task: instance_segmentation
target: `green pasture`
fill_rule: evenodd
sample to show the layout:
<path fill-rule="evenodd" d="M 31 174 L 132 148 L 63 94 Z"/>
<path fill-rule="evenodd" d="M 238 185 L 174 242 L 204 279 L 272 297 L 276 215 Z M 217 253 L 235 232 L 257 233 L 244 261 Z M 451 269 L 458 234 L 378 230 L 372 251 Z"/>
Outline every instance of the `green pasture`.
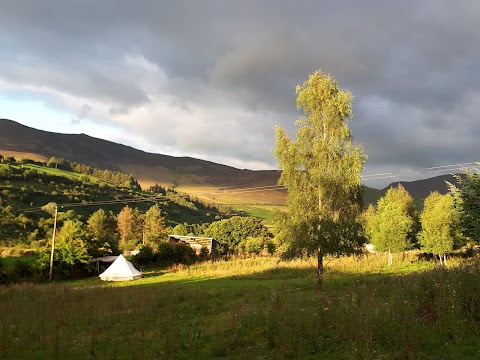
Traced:
<path fill-rule="evenodd" d="M 3 268 L 7 270 L 12 270 L 15 268 L 15 264 L 19 262 L 21 262 L 34 266 L 37 258 L 37 256 L 9 256 L 1 257 L 1 260 Z"/>
<path fill-rule="evenodd" d="M 96 183 L 101 181 L 98 178 L 70 171 L 62 170 L 60 169 L 47 167 L 34 164 L 26 164 L 24 165 L 20 165 L 25 168 L 34 169 L 40 172 L 42 172 L 46 173 L 50 175 L 61 176 L 66 177 L 70 179 L 81 181 L 82 178 L 88 177 L 91 183 Z"/>
<path fill-rule="evenodd" d="M 452 259 L 448 269 L 439 268 L 432 262 L 421 261 L 412 252 L 403 261 L 400 255 L 388 269 L 385 255 L 372 255 L 359 258 L 329 259 L 323 294 L 316 296 L 313 268 L 307 261 L 279 262 L 277 258 L 262 257 L 203 263 L 188 267 L 178 265 L 168 269 L 149 269 L 141 280 L 131 282 L 105 283 L 96 278 L 41 285 L 19 285 L 0 287 L 0 357 L 6 359 L 278 359 L 477 359 L 480 353 L 480 279 L 477 262 Z"/>
<path fill-rule="evenodd" d="M 234 211 L 238 212 L 243 215 L 252 216 L 257 217 L 263 220 L 266 225 L 273 226 L 274 219 L 274 215 L 275 211 L 280 210 L 285 208 L 284 206 L 274 205 L 232 205 L 231 207 Z"/>
<path fill-rule="evenodd" d="M 69 179 L 80 181 L 88 176 L 90 183 L 97 183 L 101 181 L 93 176 L 89 176 L 82 174 L 70 171 L 38 165 L 34 164 L 30 164 L 26 163 L 26 164 L 17 165 L 13 165 L 1 164 L 0 165 L 4 167 L 8 166 L 19 169 L 19 168 L 35 170 L 45 173 L 49 175 L 65 177 Z"/>

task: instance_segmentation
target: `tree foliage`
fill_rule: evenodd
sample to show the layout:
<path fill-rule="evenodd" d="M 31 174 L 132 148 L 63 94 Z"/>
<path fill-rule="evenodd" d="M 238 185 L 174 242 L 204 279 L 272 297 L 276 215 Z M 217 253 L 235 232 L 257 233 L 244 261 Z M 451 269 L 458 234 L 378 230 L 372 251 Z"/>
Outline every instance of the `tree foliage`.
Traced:
<path fill-rule="evenodd" d="M 88 219 L 87 223 L 87 227 L 90 233 L 91 241 L 94 247 L 98 249 L 97 253 L 92 253 L 92 256 L 102 256 L 118 252 L 118 241 L 116 235 L 116 223 L 112 214 L 106 212 L 102 209 L 99 209 L 92 214 Z"/>
<path fill-rule="evenodd" d="M 157 245 L 162 239 L 165 240 L 168 233 L 165 219 L 162 215 L 159 206 L 156 204 L 149 208 L 149 210 L 145 213 L 143 227 L 143 236 L 145 244 L 153 247 Z"/>
<path fill-rule="evenodd" d="M 288 259 L 305 256 L 315 256 L 317 260 L 317 289 L 321 290 L 323 275 L 323 258 L 327 255 L 340 255 L 350 253 L 358 249 L 362 241 L 360 234 L 362 229 L 357 220 L 361 205 L 361 174 L 366 157 L 361 147 L 353 145 L 348 122 L 352 116 L 352 94 L 339 88 L 337 82 L 329 75 L 316 70 L 303 85 L 297 86 L 297 108 L 305 113 L 296 123 L 299 127 L 296 136 L 296 141 L 292 141 L 281 127 L 276 126 L 276 147 L 274 152 L 283 171 L 279 181 L 288 190 L 287 203 L 288 212 L 278 216 L 277 223 L 281 236 L 287 242 L 287 250 L 283 256 Z"/>
<path fill-rule="evenodd" d="M 376 251 L 388 251 L 389 255 L 393 252 L 398 252 L 403 251 L 411 247 L 412 243 L 411 239 L 414 238 L 414 234 L 416 219 L 416 211 L 413 199 L 405 188 L 400 184 L 395 188 L 391 187 L 387 192 L 385 196 L 379 199 L 376 211 L 371 208 L 367 211 L 366 222 L 366 231 L 370 241 L 375 247 Z M 389 264 L 391 264 L 391 256 L 389 257 Z"/>
<path fill-rule="evenodd" d="M 459 226 L 463 235 L 475 243 L 480 243 L 480 169 L 475 170 L 465 170 L 465 176 L 457 176 L 458 188 L 449 183 L 451 193 L 454 197 L 455 205 L 459 215 Z"/>
<path fill-rule="evenodd" d="M 233 217 L 212 223 L 205 231 L 205 235 L 213 238 L 220 244 L 220 252 L 227 253 L 235 253 L 238 249 L 239 244 L 251 237 L 270 237 L 270 234 L 268 230 L 262 223 L 260 219 L 253 217 L 247 217 L 233 216 Z"/>
<path fill-rule="evenodd" d="M 117 216 L 117 229 L 121 238 L 119 240 L 121 245 L 125 245 L 127 241 L 131 240 L 134 232 L 134 213 L 133 209 L 126 205 L 124 207 Z"/>
<path fill-rule="evenodd" d="M 88 252 L 88 235 L 84 224 L 77 220 L 66 220 L 57 235 L 55 240 L 54 263 L 54 274 L 58 275 L 71 275 L 82 270 L 82 266 L 89 263 L 90 256 Z M 39 269 L 44 271 L 48 269 L 50 261 L 51 241 L 40 253 L 37 262 Z"/>
<path fill-rule="evenodd" d="M 456 237 L 456 222 L 453 197 L 449 194 L 443 195 L 437 192 L 433 192 L 425 199 L 424 208 L 421 217 L 421 231 L 419 237 L 420 242 L 425 251 L 438 255 L 440 258 L 454 249 Z"/>
<path fill-rule="evenodd" d="M 46 166 L 56 168 L 68 171 L 73 171 L 85 175 L 84 181 L 85 180 L 89 181 L 89 175 L 93 176 L 104 181 L 118 186 L 140 190 L 140 186 L 135 178 L 131 175 L 105 169 L 100 169 L 94 168 L 88 165 L 78 163 L 61 158 L 55 157 L 51 157 L 48 161 Z"/>

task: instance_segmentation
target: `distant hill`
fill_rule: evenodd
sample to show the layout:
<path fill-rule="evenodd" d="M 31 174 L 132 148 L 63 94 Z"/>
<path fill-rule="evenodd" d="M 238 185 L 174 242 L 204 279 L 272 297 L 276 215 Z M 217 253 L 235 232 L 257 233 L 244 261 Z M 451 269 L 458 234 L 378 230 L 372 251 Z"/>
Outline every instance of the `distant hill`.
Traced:
<path fill-rule="evenodd" d="M 80 218 L 85 222 L 95 211 L 102 209 L 107 212 L 112 211 L 116 216 L 126 204 L 144 214 L 153 205 L 158 205 L 169 226 L 186 223 L 193 224 L 210 223 L 217 220 L 230 217 L 232 213 L 227 206 L 208 203 L 192 197 L 159 187 L 153 192 L 141 191 L 137 189 L 114 184 L 92 175 L 87 176 L 80 173 L 53 168 L 31 163 L 21 162 L 17 163 L 0 163 L 0 247 L 11 241 L 15 242 L 19 239 L 27 243 L 33 240 L 43 240 L 53 222 L 45 222 L 46 211 L 40 209 L 45 205 L 52 202 L 59 205 L 59 223 L 68 218 Z"/>
<path fill-rule="evenodd" d="M 127 146 L 81 134 L 64 134 L 48 132 L 28 127 L 11 120 L 0 119 L 0 154 L 29 158 L 33 156 L 46 159 L 55 156 L 99 168 L 103 168 L 134 175 L 144 188 L 157 183 L 163 186 L 170 186 L 208 200 L 230 204 L 268 204 L 281 205 L 285 203 L 285 191 L 273 188 L 277 183 L 280 173 L 275 170 L 262 170 L 256 171 L 236 168 L 190 157 L 176 157 L 150 153 Z M 431 191 L 435 190 L 446 193 L 445 180 L 456 181 L 449 174 L 431 179 L 408 182 L 401 182 L 415 199 L 424 199 Z M 391 186 L 396 186 L 397 182 L 381 190 L 366 187 L 365 203 L 375 203 L 386 191 Z"/>
<path fill-rule="evenodd" d="M 211 162 L 188 157 L 176 157 L 145 152 L 131 147 L 96 138 L 83 134 L 63 134 L 48 132 L 31 128 L 10 120 L 0 119 L 0 152 L 5 151 L 9 152 L 35 154 L 48 158 L 54 156 L 93 166 L 131 174 L 135 176 L 142 185 L 152 185 L 158 183 L 165 186 L 190 187 L 212 187 L 216 188 L 233 187 L 241 188 L 273 185 L 277 182 L 279 175 L 278 171 L 272 170 L 261 171 L 243 170 Z"/>
<path fill-rule="evenodd" d="M 385 192 L 391 187 L 395 187 L 401 184 L 410 194 L 413 198 L 418 199 L 425 199 L 431 192 L 436 191 L 440 192 L 442 194 L 446 194 L 448 190 L 447 182 L 457 185 L 457 180 L 452 174 L 448 174 L 426 179 L 413 181 L 409 182 L 404 181 L 394 182 L 385 187 L 382 191 Z"/>

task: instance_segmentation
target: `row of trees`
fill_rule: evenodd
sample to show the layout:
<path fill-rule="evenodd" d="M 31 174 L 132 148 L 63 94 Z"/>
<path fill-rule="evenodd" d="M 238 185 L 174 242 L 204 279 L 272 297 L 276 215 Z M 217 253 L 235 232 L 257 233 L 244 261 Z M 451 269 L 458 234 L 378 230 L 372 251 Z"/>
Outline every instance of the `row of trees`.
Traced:
<path fill-rule="evenodd" d="M 190 261 L 195 257 L 189 252 L 166 249 L 169 233 L 179 230 L 196 229 L 198 236 L 206 236 L 215 238 L 219 245 L 215 251 L 219 254 L 231 254 L 239 251 L 254 252 L 259 253 L 264 247 L 272 251 L 273 247 L 270 241 L 271 235 L 259 219 L 248 217 L 242 217 L 236 216 L 209 224 L 193 226 L 186 224 L 178 225 L 173 229 L 168 226 L 165 218 L 158 205 L 153 205 L 145 212 L 127 205 L 117 214 L 100 209 L 92 214 L 86 222 L 82 222 L 73 210 L 58 213 L 59 230 L 56 235 L 54 258 L 55 273 L 60 276 L 79 275 L 88 269 L 89 260 L 93 257 L 116 254 L 124 250 L 132 250 L 145 248 L 144 253 L 159 253 L 158 258 L 162 262 L 175 261 L 183 259 Z M 38 265 L 40 270 L 45 271 L 49 268 L 51 242 L 49 238 L 39 255 Z M 52 203 L 46 205 L 43 209 L 54 216 L 56 204 Z M 190 231 L 184 235 L 193 235 Z M 46 236 L 52 236 L 52 232 Z M 171 259 L 166 258 L 171 255 Z"/>
<path fill-rule="evenodd" d="M 119 186 L 140 190 L 140 186 L 137 180 L 131 175 L 105 169 L 94 168 L 88 165 L 78 163 L 61 158 L 55 157 L 51 157 L 46 164 L 47 167 L 58 168 L 64 170 L 71 171 L 89 176 L 93 176 L 106 182 Z"/>
<path fill-rule="evenodd" d="M 282 257 L 286 259 L 316 256 L 317 292 L 322 289 L 324 268 L 323 260 L 326 255 L 338 256 L 359 252 L 366 241 L 371 241 L 378 250 L 391 252 L 404 250 L 411 246 L 418 245 L 445 258 L 445 254 L 452 249 L 461 237 L 480 242 L 480 173 L 468 173 L 464 179 L 460 179 L 460 189 L 453 188 L 450 195 L 431 194 L 425 201 L 424 211 L 419 215 L 414 206 L 412 199 L 402 187 L 390 189 L 377 205 L 362 213 L 362 200 L 361 173 L 366 159 L 362 147 L 353 145 L 348 123 L 352 117 L 352 94 L 340 88 L 332 76 L 316 70 L 302 85 L 297 86 L 297 108 L 305 113 L 297 121 L 298 129 L 295 140 L 291 140 L 282 128 L 276 127 L 276 147 L 274 152 L 282 172 L 279 183 L 287 189 L 287 211 L 278 214 L 276 221 L 278 236 L 287 248 Z"/>
<path fill-rule="evenodd" d="M 65 213 L 59 212 L 58 218 L 60 223 L 58 232 L 55 240 L 54 263 L 55 273 L 60 276 L 77 275 L 81 274 L 88 270 L 89 260 L 93 257 L 115 254 L 124 249 L 130 249 L 138 243 L 151 244 L 157 243 L 163 240 L 168 231 L 162 214 L 158 205 L 153 205 L 143 214 L 137 209 L 133 209 L 127 205 L 116 215 L 101 209 L 94 212 L 85 223 L 80 220 L 72 209 Z M 51 241 L 50 239 L 40 252 L 38 262 L 39 269 L 45 271 L 49 268 Z M 57 204 L 51 203 L 44 206 L 44 210 L 53 215 Z"/>
<path fill-rule="evenodd" d="M 92 167 L 88 165 L 78 163 L 58 157 L 52 157 L 46 162 L 39 162 L 28 159 L 22 159 L 18 161 L 13 157 L 5 157 L 0 154 L 0 163 L 10 165 L 33 164 L 41 166 L 46 166 L 52 168 L 57 168 L 62 170 L 75 172 L 87 176 L 84 178 L 85 182 L 89 180 L 88 176 L 92 176 L 111 184 L 133 189 L 140 190 L 141 188 L 137 180 L 131 175 L 105 169 L 100 169 Z M 4 177 L 14 173 L 13 168 L 6 167 L 1 169 L 0 176 Z M 33 169 L 31 172 L 37 175 L 37 171 Z"/>
<path fill-rule="evenodd" d="M 372 204 L 365 212 L 363 218 L 367 238 L 375 247 L 376 251 L 389 252 L 388 265 L 392 264 L 392 253 L 404 251 L 415 247 L 420 247 L 426 252 L 436 254 L 443 264 L 446 260 L 446 254 L 465 243 L 465 238 L 460 230 L 459 223 L 459 213 L 455 205 L 454 197 L 450 194 L 443 195 L 437 192 L 433 192 L 425 199 L 422 213 L 416 210 L 413 199 L 403 186 L 399 184 L 397 188 L 390 188 L 384 197 L 379 200 L 376 209 Z"/>
<path fill-rule="evenodd" d="M 15 164 L 0 164 L 0 245 L 14 246 L 18 245 L 36 247 L 38 242 L 48 238 L 47 233 L 51 227 L 52 218 L 42 211 L 31 211 L 32 208 L 37 208 L 49 202 L 54 202 L 58 204 L 77 204 L 104 201 L 108 202 L 112 199 L 112 204 L 101 206 L 107 211 L 120 212 L 122 205 L 118 200 L 136 198 L 141 199 L 147 196 L 158 199 L 158 203 L 167 219 L 167 223 L 171 225 L 178 223 L 209 223 L 230 216 L 232 212 L 225 206 L 201 201 L 193 197 L 159 186 L 142 192 L 120 186 L 109 186 L 104 182 L 93 183 L 88 176 L 82 176 L 76 177 L 60 171 L 52 172 L 40 165 L 31 166 L 32 160 L 23 159 Z M 89 206 L 75 207 L 76 213 L 85 223 L 88 218 L 98 207 Z M 138 201 L 136 205 L 141 212 L 146 212 L 152 203 Z"/>

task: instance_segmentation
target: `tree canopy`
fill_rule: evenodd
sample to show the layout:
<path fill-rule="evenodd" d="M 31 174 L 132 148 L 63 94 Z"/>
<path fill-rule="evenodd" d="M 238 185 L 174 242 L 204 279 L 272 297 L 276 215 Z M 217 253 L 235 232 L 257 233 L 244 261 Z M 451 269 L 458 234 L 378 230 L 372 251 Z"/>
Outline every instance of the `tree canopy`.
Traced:
<path fill-rule="evenodd" d="M 148 245 L 153 247 L 157 245 L 162 239 L 166 241 L 168 233 L 165 219 L 162 215 L 159 206 L 155 203 L 145 214 L 143 224 L 143 235 L 144 243 Z"/>
<path fill-rule="evenodd" d="M 454 203 L 453 198 L 450 194 L 442 195 L 437 192 L 433 192 L 425 199 L 424 208 L 421 217 L 421 231 L 419 235 L 420 242 L 424 250 L 439 256 L 442 263 L 442 256 L 445 260 L 445 254 L 452 251 L 454 248 L 456 237 L 456 213 L 454 209 Z"/>
<path fill-rule="evenodd" d="M 376 211 L 371 210 L 368 212 L 366 228 L 369 239 L 377 251 L 387 251 L 389 254 L 389 266 L 392 261 L 391 253 L 396 252 L 403 251 L 411 247 L 412 243 L 411 239 L 414 238 L 413 232 L 415 228 L 416 212 L 413 199 L 403 186 L 400 183 L 396 189 L 392 187 L 387 191 L 386 195 L 379 200 Z"/>
<path fill-rule="evenodd" d="M 461 232 L 465 237 L 469 238 L 472 243 L 480 243 L 480 169 L 475 170 L 465 170 L 465 175 L 456 177 L 459 184 L 458 188 L 450 184 L 450 190 L 453 196 L 454 196 L 455 204 L 459 214 L 459 224 Z"/>
<path fill-rule="evenodd" d="M 221 248 L 221 252 L 228 253 L 233 253 L 237 251 L 240 243 L 252 237 L 269 237 L 270 235 L 269 231 L 262 223 L 260 219 L 253 217 L 247 217 L 233 216 L 233 217 L 212 223 L 205 231 L 205 235 L 214 238 L 219 244 Z"/>
<path fill-rule="evenodd" d="M 357 220 L 361 205 L 361 174 L 366 157 L 361 147 L 353 145 L 348 122 L 352 116 L 353 97 L 351 93 L 340 89 L 336 81 L 329 75 L 316 70 L 304 83 L 296 88 L 298 109 L 305 113 L 296 123 L 299 127 L 296 136 L 296 141 L 292 141 L 281 127 L 276 126 L 276 147 L 274 152 L 282 172 L 279 183 L 287 188 L 287 212 L 278 215 L 277 226 L 280 230 L 279 236 L 286 241 L 287 249 L 284 255 L 286 259 L 305 256 L 315 256 L 317 260 L 317 290 L 321 290 L 323 278 L 323 258 L 327 255 L 340 255 L 350 253 L 358 249 L 362 242 L 361 227 Z"/>
<path fill-rule="evenodd" d="M 88 250 L 88 235 L 84 224 L 77 220 L 69 220 L 65 221 L 56 238 L 53 265 L 55 274 L 63 276 L 73 274 L 77 271 L 81 270 L 82 264 L 88 264 L 90 257 Z M 37 264 L 41 270 L 49 269 L 51 242 L 40 252 Z"/>

